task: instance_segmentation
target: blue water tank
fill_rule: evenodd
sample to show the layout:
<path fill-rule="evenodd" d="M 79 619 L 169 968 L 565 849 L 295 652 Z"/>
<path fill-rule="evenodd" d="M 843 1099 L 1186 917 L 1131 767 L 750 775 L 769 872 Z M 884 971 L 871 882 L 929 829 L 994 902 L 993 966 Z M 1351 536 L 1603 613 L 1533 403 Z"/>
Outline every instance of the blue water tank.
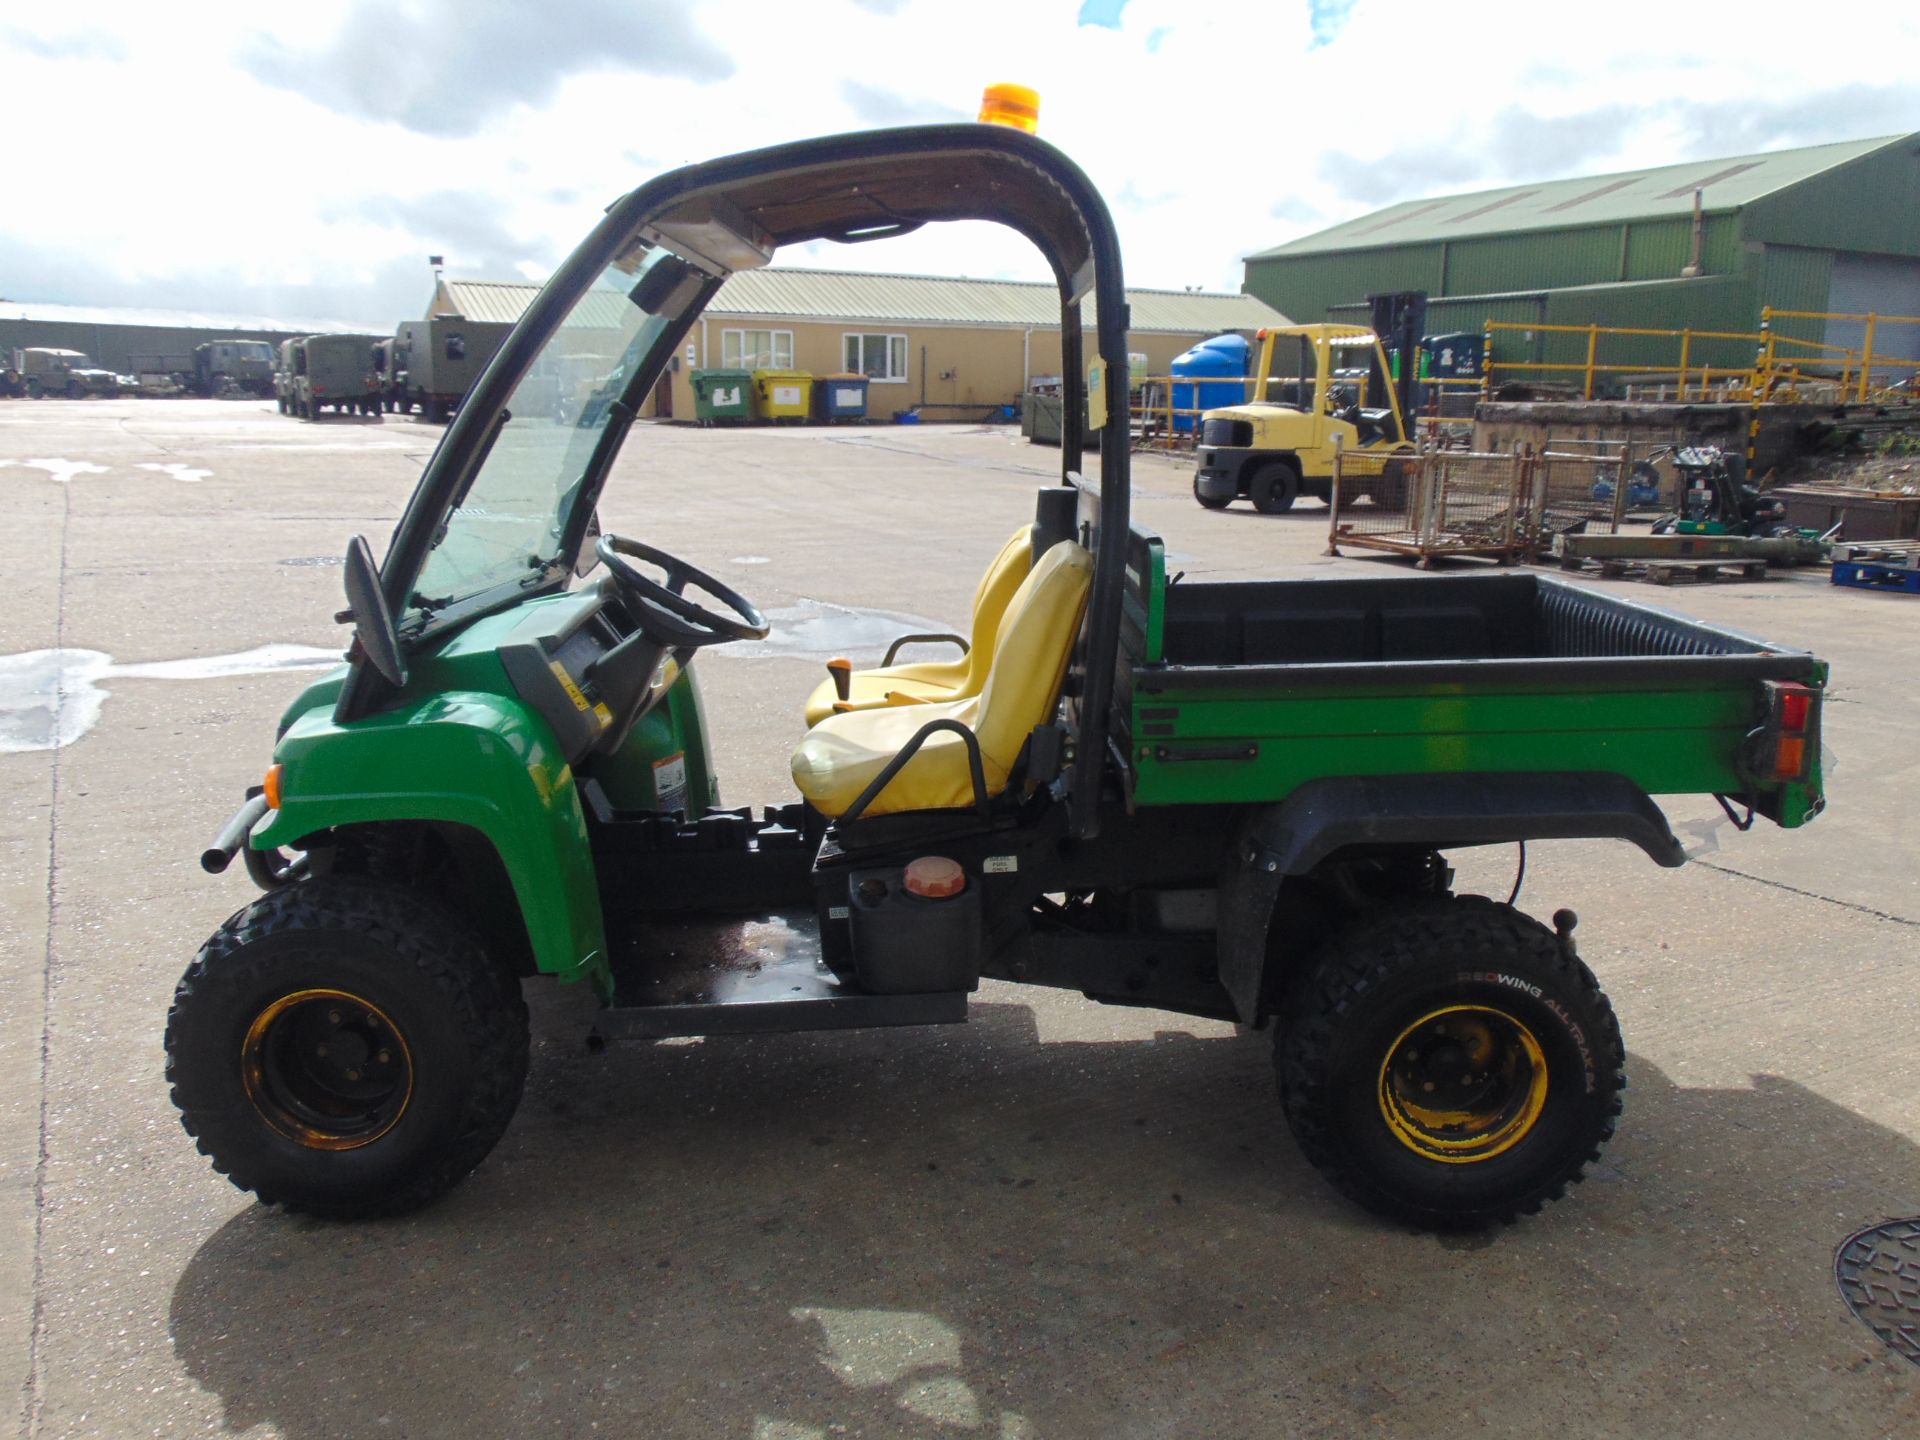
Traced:
<path fill-rule="evenodd" d="M 1249 373 L 1253 346 L 1238 334 L 1224 334 L 1201 342 L 1173 360 L 1169 371 L 1176 380 L 1172 387 L 1175 411 L 1213 409 L 1242 403 L 1248 396 L 1248 387 L 1238 383 L 1180 383 L 1184 376 L 1196 381 L 1209 377 L 1229 377 L 1237 381 Z M 1190 433 L 1198 427 L 1199 415 L 1176 413 L 1174 419 L 1175 432 Z"/>

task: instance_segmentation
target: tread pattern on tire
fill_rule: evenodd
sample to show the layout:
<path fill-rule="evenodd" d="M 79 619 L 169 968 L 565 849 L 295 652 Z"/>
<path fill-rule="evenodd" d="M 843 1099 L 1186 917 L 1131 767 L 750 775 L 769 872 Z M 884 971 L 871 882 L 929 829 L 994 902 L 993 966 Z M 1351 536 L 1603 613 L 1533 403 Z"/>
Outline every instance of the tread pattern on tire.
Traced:
<path fill-rule="evenodd" d="M 421 1207 L 445 1192 L 478 1165 L 500 1140 L 519 1102 L 527 1073 L 530 1044 L 527 1008 L 517 980 L 495 964 L 452 914 L 399 888 L 357 878 L 331 877 L 269 892 L 235 913 L 208 939 L 179 982 L 168 1017 L 165 1048 L 168 1091 L 197 1147 L 235 1186 L 294 1213 L 364 1217 L 398 1214 Z M 177 1018 L 211 987 L 241 980 L 250 973 L 244 949 L 267 936 L 299 930 L 343 932 L 369 937 L 415 967 L 434 986 L 477 1060 L 477 1082 L 468 1094 L 461 1129 L 416 1174 L 375 1194 L 337 1203 L 313 1203 L 282 1194 L 249 1172 L 245 1158 L 218 1153 L 180 1069 Z"/>
<path fill-rule="evenodd" d="M 1512 907 L 1477 895 L 1416 901 L 1355 923 L 1336 933 L 1314 956 L 1310 975 L 1299 993 L 1302 1007 L 1293 1022 L 1276 1031 L 1275 1062 L 1283 1110 L 1303 1154 L 1338 1190 L 1371 1211 L 1435 1228 L 1479 1228 L 1536 1213 L 1582 1179 L 1616 1129 L 1625 1085 L 1624 1048 L 1614 1013 L 1595 976 L 1583 961 L 1563 948 L 1552 930 Z M 1603 1093 L 1601 1127 L 1571 1169 L 1497 1207 L 1471 1214 L 1412 1213 L 1387 1202 L 1353 1170 L 1331 1127 L 1324 1063 L 1336 1042 L 1337 1021 L 1367 1003 L 1384 982 L 1424 959 L 1439 944 L 1466 965 L 1525 950 L 1562 976 L 1599 1020 L 1591 1041 Z"/>

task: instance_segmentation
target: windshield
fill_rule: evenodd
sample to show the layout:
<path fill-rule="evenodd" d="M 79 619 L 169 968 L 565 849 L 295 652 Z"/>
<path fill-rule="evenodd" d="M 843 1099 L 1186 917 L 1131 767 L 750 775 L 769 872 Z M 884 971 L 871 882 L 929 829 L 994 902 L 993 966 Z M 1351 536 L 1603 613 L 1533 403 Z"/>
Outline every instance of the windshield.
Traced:
<path fill-rule="evenodd" d="M 422 567 L 407 609 L 415 617 L 506 583 L 538 577 L 560 561 L 562 535 L 573 497 L 630 378 L 670 322 L 670 316 L 653 314 L 641 305 L 648 289 L 639 282 L 667 253 L 637 244 L 608 267 L 572 308 L 507 399 L 502 423 L 475 477 L 450 517 Z"/>

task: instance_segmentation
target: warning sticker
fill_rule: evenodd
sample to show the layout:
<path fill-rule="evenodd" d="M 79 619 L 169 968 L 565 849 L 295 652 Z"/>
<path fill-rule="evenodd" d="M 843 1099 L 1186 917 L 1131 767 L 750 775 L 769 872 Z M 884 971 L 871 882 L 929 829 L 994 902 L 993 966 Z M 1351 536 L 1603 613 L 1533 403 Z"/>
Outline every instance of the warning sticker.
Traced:
<path fill-rule="evenodd" d="M 688 782 L 685 752 L 678 752 L 653 763 L 653 776 L 657 809 L 664 812 L 679 811 L 684 814 L 687 809 Z"/>

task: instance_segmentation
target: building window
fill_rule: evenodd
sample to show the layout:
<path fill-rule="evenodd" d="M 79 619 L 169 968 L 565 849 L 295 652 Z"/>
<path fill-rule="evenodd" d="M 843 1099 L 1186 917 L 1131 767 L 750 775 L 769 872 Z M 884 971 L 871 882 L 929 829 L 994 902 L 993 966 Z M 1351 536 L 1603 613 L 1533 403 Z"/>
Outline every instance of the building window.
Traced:
<path fill-rule="evenodd" d="M 724 329 L 722 333 L 722 369 L 791 369 L 794 362 L 793 332 L 789 330 L 743 329 Z"/>
<path fill-rule="evenodd" d="M 908 379 L 907 366 L 907 336 L 899 334 L 845 334 L 844 339 L 844 358 L 846 371 L 865 375 L 875 382 L 904 382 Z"/>

